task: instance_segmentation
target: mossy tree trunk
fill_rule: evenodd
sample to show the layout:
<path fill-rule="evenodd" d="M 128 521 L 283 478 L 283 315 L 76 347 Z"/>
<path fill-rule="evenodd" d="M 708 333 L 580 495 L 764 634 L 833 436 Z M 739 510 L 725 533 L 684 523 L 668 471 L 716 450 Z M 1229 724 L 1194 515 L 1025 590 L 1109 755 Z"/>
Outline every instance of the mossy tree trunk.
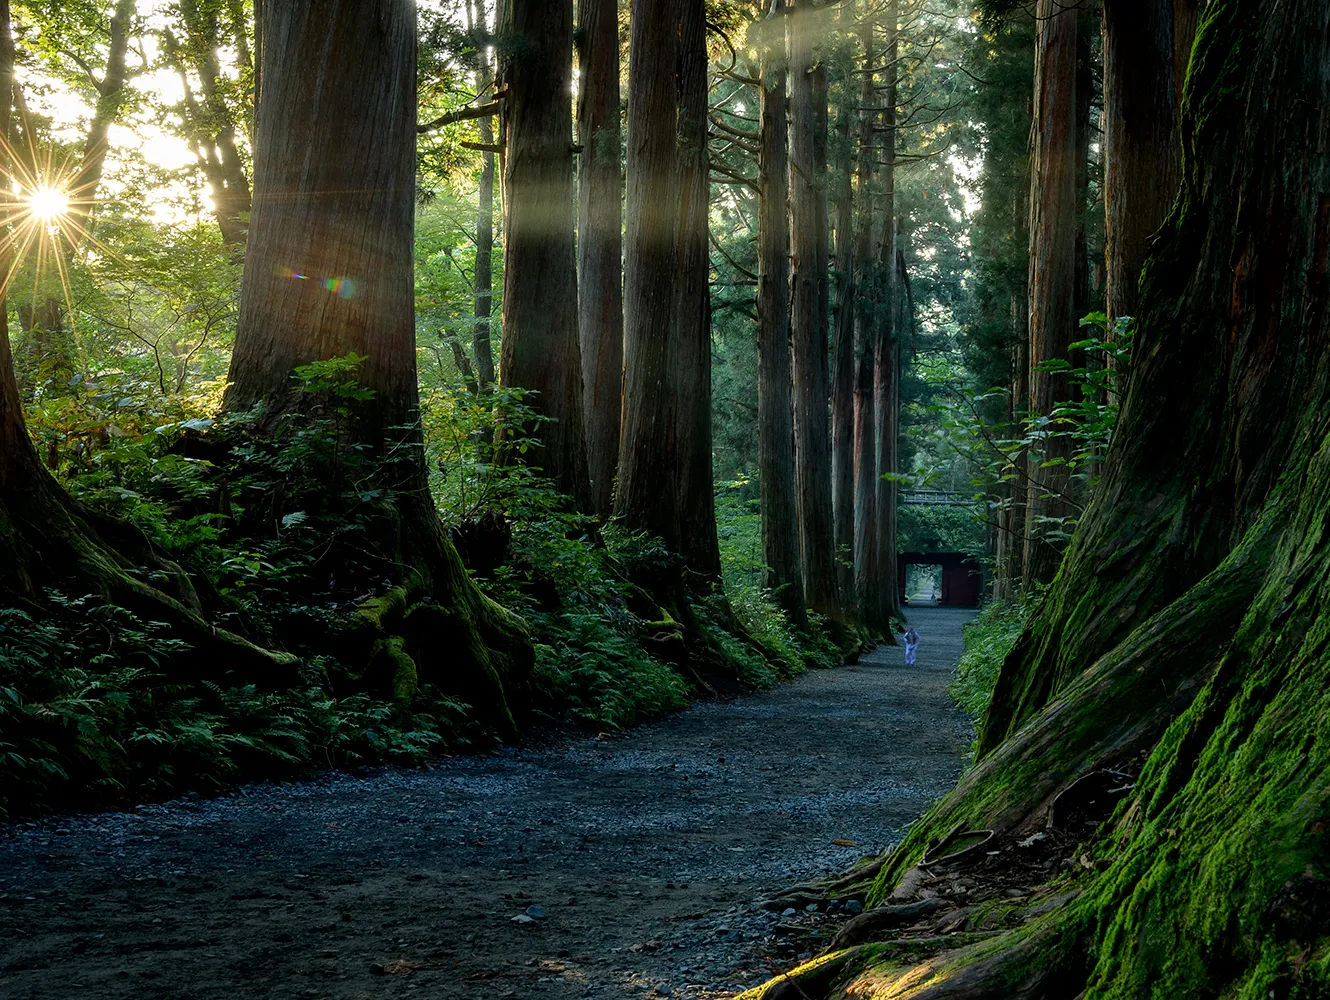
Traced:
<path fill-rule="evenodd" d="M 925 851 L 955 828 L 994 830 L 993 856 L 1019 854 L 1018 840 L 1049 825 L 1055 796 L 1083 776 L 1104 767 L 1137 772 L 1107 821 L 1066 840 L 1072 863 L 1019 929 L 917 963 L 887 949 L 851 955 L 857 966 L 819 995 L 867 997 L 1320 997 L 1330 993 L 1327 826 L 1330 809 L 1330 564 L 1326 512 L 1330 507 L 1330 274 L 1330 140 L 1323 108 L 1330 106 L 1330 9 L 1318 0 L 1228 0 L 1208 5 L 1199 25 L 1182 107 L 1183 169 L 1180 194 L 1143 275 L 1136 361 L 1101 489 L 1075 535 L 1052 589 L 1006 663 L 983 733 L 982 759 L 885 861 L 869 902 L 885 900 Z"/>
<path fill-rule="evenodd" d="M 413 276 L 416 107 L 416 23 L 411 0 L 303 0 L 262 6 L 262 94 L 255 140 L 255 190 L 236 341 L 224 407 L 232 416 L 248 415 L 251 433 L 264 439 L 290 419 L 306 418 L 319 397 L 293 384 L 292 368 L 355 353 L 366 358 L 355 374 L 373 397 L 357 401 L 346 433 L 356 453 L 375 463 L 369 483 L 385 498 L 374 511 L 373 554 L 384 572 L 371 581 L 339 581 L 340 587 L 379 588 L 386 577 L 400 597 L 352 616 L 348 639 L 338 638 L 336 654 L 386 658 L 400 709 L 407 710 L 417 677 L 468 699 L 480 715 L 507 733 L 515 728 L 510 702 L 523 691 L 532 653 L 522 623 L 483 596 L 467 575 L 435 512 L 426 482 L 416 384 Z M 397 656 L 404 636 L 414 664 Z M 335 504 L 338 487 L 327 484 L 329 502 Z"/>

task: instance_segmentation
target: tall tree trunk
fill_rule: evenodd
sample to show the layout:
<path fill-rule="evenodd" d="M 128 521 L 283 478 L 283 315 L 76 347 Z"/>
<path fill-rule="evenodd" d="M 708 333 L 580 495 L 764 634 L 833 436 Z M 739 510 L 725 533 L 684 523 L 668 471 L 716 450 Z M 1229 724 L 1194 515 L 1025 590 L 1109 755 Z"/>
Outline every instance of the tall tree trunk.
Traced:
<path fill-rule="evenodd" d="M 515 51 L 505 58 L 501 78 L 505 92 L 505 255 L 500 382 L 536 394 L 526 400 L 544 420 L 523 432 L 539 438 L 542 446 L 521 456 L 515 449 L 504 450 L 506 457 L 538 466 L 580 511 L 593 511 L 587 460 L 578 316 L 572 150 L 571 87 L 573 31 L 572 0 L 508 0 L 500 32 Z"/>
<path fill-rule="evenodd" d="M 805 610 L 799 544 L 792 417 L 789 294 L 788 137 L 786 83 L 786 0 L 772 0 L 769 15 L 760 28 L 761 77 L 758 251 L 758 432 L 763 552 L 766 569 L 764 583 L 792 619 L 802 622 Z"/>
<path fill-rule="evenodd" d="M 491 335 L 491 321 L 493 309 L 494 195 L 496 167 L 495 153 L 486 149 L 482 154 L 482 168 L 478 188 L 476 253 L 473 282 L 474 304 L 473 308 L 472 351 L 478 392 L 483 394 L 489 391 L 496 380 Z M 484 0 L 469 0 L 475 7 L 472 22 L 477 36 L 477 91 L 482 100 L 490 98 L 494 89 L 494 75 L 488 52 L 489 32 Z M 491 146 L 494 142 L 493 118 L 486 116 L 477 120 L 482 145 Z"/>
<path fill-rule="evenodd" d="M 589 471 L 596 514 L 603 520 L 612 514 L 613 490 L 618 461 L 623 373 L 622 216 L 623 181 L 621 171 L 618 0 L 578 0 L 579 78 L 578 130 L 580 139 L 578 252 L 579 316 Z"/>
<path fill-rule="evenodd" d="M 1026 501 L 1028 496 L 1028 457 L 1023 449 L 1015 458 L 1015 468 L 1007 471 L 1012 477 L 1007 486 L 1011 502 L 1007 509 L 1008 545 L 1000 572 L 1007 582 L 1007 596 L 1013 596 L 1023 584 L 1027 533 Z M 1009 417 L 1013 427 L 1030 412 L 1029 320 L 1028 267 L 1027 278 L 1012 290 L 1009 306 L 1013 348 L 1012 359 L 1012 388 Z M 1023 194 L 1012 199 L 1013 234 L 1028 247 L 1029 205 L 1028 184 Z"/>
<path fill-rule="evenodd" d="M 896 263 L 895 180 L 894 170 L 897 144 L 897 104 L 899 43 L 898 32 L 899 9 L 897 0 L 889 0 L 886 8 L 884 49 L 886 83 L 882 114 L 882 173 L 878 188 L 878 214 L 883 221 L 877 257 L 881 286 L 874 341 L 874 434 L 876 454 L 874 512 L 878 569 L 878 617 L 884 622 L 899 614 L 896 538 L 897 526 L 896 484 L 890 477 L 897 473 L 900 350 L 897 341 L 897 300 L 904 290 L 900 287 Z"/>
<path fill-rule="evenodd" d="M 845 101 L 837 127 L 838 153 L 835 199 L 835 311 L 831 352 L 833 377 L 831 381 L 831 500 L 835 513 L 835 547 L 837 551 L 837 583 L 847 610 L 853 607 L 856 618 L 864 613 L 854 595 L 854 434 L 854 297 L 859 293 L 854 281 L 853 192 L 851 188 L 850 131 L 850 101 Z"/>
<path fill-rule="evenodd" d="M 681 193 L 676 150 L 676 71 L 679 50 L 676 5 L 668 0 L 632 0 L 628 106 L 624 278 L 624 385 L 621 442 L 615 513 L 628 528 L 658 536 L 672 552 L 682 550 L 682 529 L 675 480 L 686 460 L 675 432 L 680 422 L 679 408 L 674 284 L 680 259 L 676 244 Z"/>
<path fill-rule="evenodd" d="M 814 43 L 816 10 L 811 0 L 802 0 L 794 6 L 789 28 L 791 241 L 791 333 L 796 470 L 805 597 L 812 610 L 838 620 L 841 615 L 836 575 L 828 411 L 830 384 L 823 292 L 826 256 L 824 175 L 818 172 L 818 112 Z"/>
<path fill-rule="evenodd" d="M 265 4 L 264 102 L 255 137 L 255 197 L 236 338 L 223 408 L 234 414 L 265 407 L 268 421 L 303 404 L 290 376 L 295 367 L 353 353 L 368 358 L 358 371 L 363 385 L 376 395 L 362 413 L 362 440 L 383 455 L 400 435 L 395 428 L 416 426 L 417 418 L 413 285 L 409 252 L 414 236 L 415 140 L 414 15 L 406 0 L 389 0 L 381 22 L 374 0 L 343 0 L 321 5 L 305 0 L 290 4 Z"/>
<path fill-rule="evenodd" d="M 255 193 L 237 333 L 224 409 L 233 414 L 256 413 L 251 433 L 262 436 L 320 405 L 319 395 L 292 389 L 292 368 L 353 354 L 365 357 L 356 374 L 373 397 L 356 402 L 349 433 L 358 456 L 374 462 L 365 477 L 382 495 L 370 513 L 375 529 L 368 540 L 384 573 L 401 594 L 393 630 L 377 636 L 375 649 L 396 648 L 393 693 L 407 710 L 418 678 L 462 697 L 495 726 L 512 733 L 511 698 L 524 687 L 532 656 L 522 624 L 482 595 L 468 576 L 440 524 L 427 486 L 420 436 L 415 361 L 413 247 L 416 114 L 416 22 L 412 0 L 297 0 L 263 5 L 263 100 L 255 135 Z M 341 590 L 366 582 L 343 579 L 364 556 L 358 550 L 336 582 Z M 337 490 L 327 490 L 330 516 L 351 516 L 335 508 Z"/>
<path fill-rule="evenodd" d="M 1070 401 L 1070 382 L 1065 373 L 1040 370 L 1047 361 L 1066 360 L 1077 329 L 1076 303 L 1077 161 L 1077 96 L 1078 12 L 1053 0 L 1039 0 L 1036 54 L 1030 237 L 1029 377 L 1031 413 L 1046 418 L 1057 403 Z M 1060 428 L 1048 426 L 1049 437 L 1032 448 L 1027 496 L 1024 582 L 1027 587 L 1053 579 L 1061 558 L 1061 547 L 1050 540 L 1050 525 L 1073 515 L 1072 484 L 1065 463 L 1071 452 L 1068 437 L 1051 435 Z"/>
<path fill-rule="evenodd" d="M 859 293 L 855 280 L 855 239 L 853 233 L 853 161 L 851 149 L 852 101 L 847 99 L 842 102 L 837 125 L 837 158 L 835 178 L 835 310 L 833 320 L 832 377 L 832 485 L 838 586 L 843 607 L 860 619 L 866 610 L 856 598 L 854 585 L 856 553 L 854 522 L 855 500 L 854 435 L 855 393 L 854 300 Z M 841 10 L 842 24 L 852 24 L 853 3 L 846 3 Z M 863 211 L 871 211 L 871 204 L 864 203 Z"/>
<path fill-rule="evenodd" d="M 1180 98 L 1179 60 L 1186 60 L 1195 26 L 1195 4 L 1168 0 L 1153 0 L 1129 6 L 1120 0 L 1105 0 L 1103 12 L 1104 66 L 1104 195 L 1106 219 L 1107 310 L 1112 331 L 1117 318 L 1136 315 L 1139 302 L 1138 284 L 1150 237 L 1160 228 L 1176 196 L 1180 174 L 1181 144 L 1178 132 L 1178 106 Z M 1175 25 L 1175 8 L 1180 8 L 1179 23 Z"/>
<path fill-rule="evenodd" d="M 715 523 L 711 454 L 710 309 L 708 286 L 709 262 L 706 225 L 708 192 L 705 14 L 702 0 L 673 4 L 658 0 L 633 0 L 631 37 L 624 300 L 625 304 L 624 396 L 616 516 L 630 529 L 659 536 L 708 590 L 719 581 L 720 565 Z"/>
<path fill-rule="evenodd" d="M 874 132 L 876 95 L 874 67 L 874 20 L 870 11 L 865 11 L 860 27 L 863 66 L 860 93 L 860 118 L 857 132 L 858 198 L 859 211 L 854 254 L 856 268 L 853 343 L 853 434 L 854 502 L 853 516 L 854 590 L 860 611 L 868 625 L 882 627 L 881 586 L 876 518 L 877 460 L 874 395 L 876 316 L 882 284 L 882 271 L 874 259 L 873 233 L 879 207 L 874 189 L 874 159 L 879 156 Z"/>
<path fill-rule="evenodd" d="M 678 347 L 680 422 L 678 433 L 683 452 L 678 485 L 680 512 L 685 526 L 681 552 L 690 571 L 718 586 L 722 575 L 715 514 L 712 442 L 711 321 L 708 216 L 710 185 L 708 149 L 708 62 L 705 0 L 684 0 L 679 14 L 680 64 L 678 127 L 680 185 L 679 272 L 675 280 L 676 308 L 679 326 Z"/>

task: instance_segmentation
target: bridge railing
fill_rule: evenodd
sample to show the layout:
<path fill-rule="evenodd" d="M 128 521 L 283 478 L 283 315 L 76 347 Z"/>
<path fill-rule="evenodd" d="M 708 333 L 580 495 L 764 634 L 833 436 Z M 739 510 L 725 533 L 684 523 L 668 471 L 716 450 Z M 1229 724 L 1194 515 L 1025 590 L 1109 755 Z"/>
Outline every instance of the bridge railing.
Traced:
<path fill-rule="evenodd" d="M 957 491 L 916 489 L 898 491 L 898 503 L 910 505 L 974 506 L 980 501 L 976 501 L 973 494 Z"/>

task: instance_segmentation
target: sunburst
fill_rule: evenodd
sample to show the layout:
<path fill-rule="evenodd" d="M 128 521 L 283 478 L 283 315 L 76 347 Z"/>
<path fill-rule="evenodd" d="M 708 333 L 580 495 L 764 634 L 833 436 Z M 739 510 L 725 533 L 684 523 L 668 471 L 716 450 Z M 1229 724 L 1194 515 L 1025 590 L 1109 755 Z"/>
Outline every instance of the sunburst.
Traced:
<path fill-rule="evenodd" d="M 70 323 L 74 320 L 73 298 L 68 265 L 74 254 L 82 250 L 110 251 L 92 234 L 91 225 L 95 202 L 88 194 L 96 188 L 96 180 L 85 177 L 80 157 L 57 163 L 53 149 L 43 157 L 15 149 L 0 137 L 0 153 L 10 166 L 10 191 L 0 193 L 0 227 L 8 231 L 9 257 L 0 288 L 0 297 L 4 296 L 23 262 L 35 256 L 34 280 L 38 283 L 51 267 L 56 271 L 64 296 Z"/>
<path fill-rule="evenodd" d="M 59 188 L 49 187 L 41 187 L 29 193 L 25 200 L 28 212 L 36 222 L 47 225 L 49 233 L 51 227 L 56 227 L 70 212 L 70 198 L 67 192 Z"/>

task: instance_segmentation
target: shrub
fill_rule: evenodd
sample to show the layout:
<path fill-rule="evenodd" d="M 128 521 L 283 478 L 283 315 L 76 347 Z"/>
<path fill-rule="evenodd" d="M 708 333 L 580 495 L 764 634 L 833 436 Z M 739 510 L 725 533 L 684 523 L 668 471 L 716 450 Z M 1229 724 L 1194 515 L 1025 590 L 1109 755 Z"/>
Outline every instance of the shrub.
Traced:
<path fill-rule="evenodd" d="M 963 626 L 964 651 L 958 663 L 956 679 L 948 690 L 951 695 L 977 723 L 986 711 L 1003 662 L 1022 631 L 1031 611 L 1031 599 L 992 603 L 981 611 L 975 620 Z"/>

